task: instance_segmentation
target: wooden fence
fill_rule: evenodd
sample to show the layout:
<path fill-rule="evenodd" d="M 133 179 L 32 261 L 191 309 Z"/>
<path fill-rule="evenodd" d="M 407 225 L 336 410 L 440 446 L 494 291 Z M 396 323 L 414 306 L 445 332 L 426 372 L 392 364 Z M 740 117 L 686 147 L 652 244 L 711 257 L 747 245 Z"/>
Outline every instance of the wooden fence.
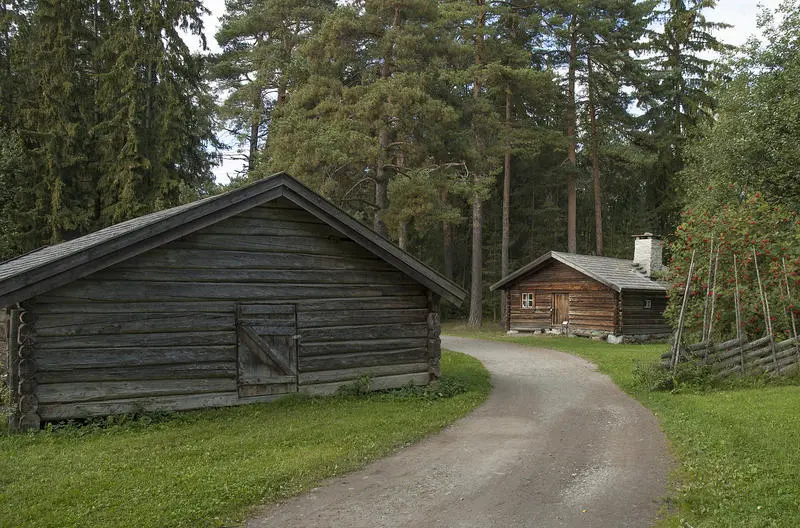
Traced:
<path fill-rule="evenodd" d="M 800 340 L 795 338 L 777 342 L 770 335 L 750 342 L 736 339 L 717 344 L 707 341 L 679 348 L 677 359 L 679 363 L 690 362 L 710 366 L 717 376 L 724 377 L 735 375 L 785 374 L 800 368 Z M 675 349 L 662 355 L 664 367 L 671 367 L 675 365 Z"/>

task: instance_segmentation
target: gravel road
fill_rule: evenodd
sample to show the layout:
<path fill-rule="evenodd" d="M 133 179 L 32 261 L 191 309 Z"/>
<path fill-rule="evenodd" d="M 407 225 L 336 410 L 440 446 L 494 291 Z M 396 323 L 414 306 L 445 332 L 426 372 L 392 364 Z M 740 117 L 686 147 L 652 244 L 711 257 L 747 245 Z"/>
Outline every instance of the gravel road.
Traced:
<path fill-rule="evenodd" d="M 652 413 L 618 389 L 607 376 L 600 374 L 591 363 L 564 353 L 510 344 L 443 336 L 442 347 L 466 353 L 480 359 L 491 373 L 494 390 L 484 405 L 442 432 L 356 472 L 324 482 L 320 487 L 280 504 L 262 508 L 247 523 L 247 527 L 305 527 L 440 527 L 646 527 L 653 523 L 665 492 L 670 461 L 666 439 Z"/>

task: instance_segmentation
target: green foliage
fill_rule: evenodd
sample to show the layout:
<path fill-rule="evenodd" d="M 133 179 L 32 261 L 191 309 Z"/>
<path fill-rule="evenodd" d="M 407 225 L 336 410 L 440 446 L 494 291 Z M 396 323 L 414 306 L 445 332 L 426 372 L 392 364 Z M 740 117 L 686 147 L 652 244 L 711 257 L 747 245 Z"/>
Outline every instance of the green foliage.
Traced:
<path fill-rule="evenodd" d="M 760 297 L 756 264 L 767 296 L 774 330 L 778 336 L 789 337 L 791 329 L 791 313 L 798 315 L 797 306 L 788 300 L 783 265 L 786 264 L 790 290 L 797 299 L 800 282 L 800 224 L 796 211 L 789 211 L 779 205 L 768 202 L 759 191 L 747 196 L 746 190 L 732 183 L 721 189 L 708 188 L 708 193 L 722 199 L 722 203 L 711 200 L 684 211 L 681 223 L 670 246 L 671 257 L 668 281 L 672 284 L 666 315 L 673 324 L 677 324 L 692 253 L 696 251 L 694 267 L 685 320 L 688 341 L 697 340 L 702 332 L 704 308 L 710 312 L 710 300 L 716 297 L 716 306 L 713 338 L 720 342 L 737 336 L 734 298 L 736 283 L 735 269 L 738 274 L 743 330 L 746 337 L 752 338 L 764 335 L 766 329 L 765 316 Z M 711 240 L 719 251 L 718 277 L 716 283 L 708 284 L 709 266 L 716 267 L 716 263 L 709 260 Z"/>
<path fill-rule="evenodd" d="M 371 390 L 371 380 L 369 375 L 362 375 L 357 379 L 349 383 L 339 386 L 337 390 L 337 394 L 343 396 L 363 396 L 369 394 Z"/>
<path fill-rule="evenodd" d="M 148 1 L 91 0 L 37 1 L 16 0 L 0 4 L 0 82 L 2 123 L 0 173 L 5 188 L 0 203 L 6 223 L 0 253 L 9 256 L 91 232 L 112 223 L 181 203 L 189 193 L 196 198 L 210 189 L 213 139 L 210 92 L 202 79 L 205 61 L 188 50 L 182 31 L 202 37 L 202 15 L 205 11 L 199 1 L 165 0 L 155 7 Z"/>
<path fill-rule="evenodd" d="M 158 416 L 146 415 L 117 417 L 22 435 L 0 436 L 0 524 L 18 527 L 35 526 L 121 526 L 134 522 L 141 527 L 200 526 L 232 526 L 242 519 L 249 506 L 275 502 L 310 488 L 322 479 L 345 473 L 441 429 L 483 402 L 491 388 L 488 374 L 477 360 L 458 353 L 444 352 L 441 365 L 444 375 L 469 389 L 451 397 L 437 399 L 388 393 L 373 393 L 359 397 L 310 398 L 294 395 L 271 403 Z"/>
<path fill-rule="evenodd" d="M 690 203 L 721 204 L 731 197 L 726 187 L 733 181 L 743 190 L 759 191 L 767 196 L 768 201 L 794 211 L 800 210 L 800 141 L 800 65 L 800 52 L 796 45 L 800 32 L 800 3 L 788 0 L 774 13 L 764 10 L 760 18 L 760 27 L 765 40 L 753 40 L 737 55 L 729 58 L 733 73 L 718 94 L 720 103 L 715 122 L 702 127 L 699 135 L 688 150 L 687 168 L 683 178 Z"/>

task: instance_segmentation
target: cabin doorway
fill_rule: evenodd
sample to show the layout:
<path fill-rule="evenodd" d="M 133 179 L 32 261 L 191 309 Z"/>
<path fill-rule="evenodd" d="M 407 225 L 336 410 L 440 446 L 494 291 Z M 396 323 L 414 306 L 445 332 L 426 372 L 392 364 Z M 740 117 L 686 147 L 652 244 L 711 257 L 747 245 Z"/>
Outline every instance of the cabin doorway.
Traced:
<path fill-rule="evenodd" d="M 239 304 L 237 308 L 236 328 L 237 342 L 237 362 L 238 372 L 237 381 L 239 397 L 243 398 L 297 392 L 297 343 L 295 305 L 245 304 Z"/>
<path fill-rule="evenodd" d="M 552 306 L 553 307 L 551 325 L 555 327 L 561 327 L 563 323 L 569 319 L 569 294 L 565 293 L 553 293 Z"/>

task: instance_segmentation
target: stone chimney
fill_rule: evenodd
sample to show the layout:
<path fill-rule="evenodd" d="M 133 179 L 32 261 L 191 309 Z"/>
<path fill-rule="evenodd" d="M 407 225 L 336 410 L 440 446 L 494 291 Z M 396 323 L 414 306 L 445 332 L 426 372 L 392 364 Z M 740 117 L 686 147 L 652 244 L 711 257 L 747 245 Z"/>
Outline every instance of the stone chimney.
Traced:
<path fill-rule="evenodd" d="M 663 269 L 663 259 L 662 255 L 663 247 L 663 241 L 651 233 L 647 232 L 640 235 L 634 235 L 635 241 L 635 245 L 633 261 L 635 266 L 642 270 L 646 276 L 651 277 L 653 273 L 658 272 Z"/>

